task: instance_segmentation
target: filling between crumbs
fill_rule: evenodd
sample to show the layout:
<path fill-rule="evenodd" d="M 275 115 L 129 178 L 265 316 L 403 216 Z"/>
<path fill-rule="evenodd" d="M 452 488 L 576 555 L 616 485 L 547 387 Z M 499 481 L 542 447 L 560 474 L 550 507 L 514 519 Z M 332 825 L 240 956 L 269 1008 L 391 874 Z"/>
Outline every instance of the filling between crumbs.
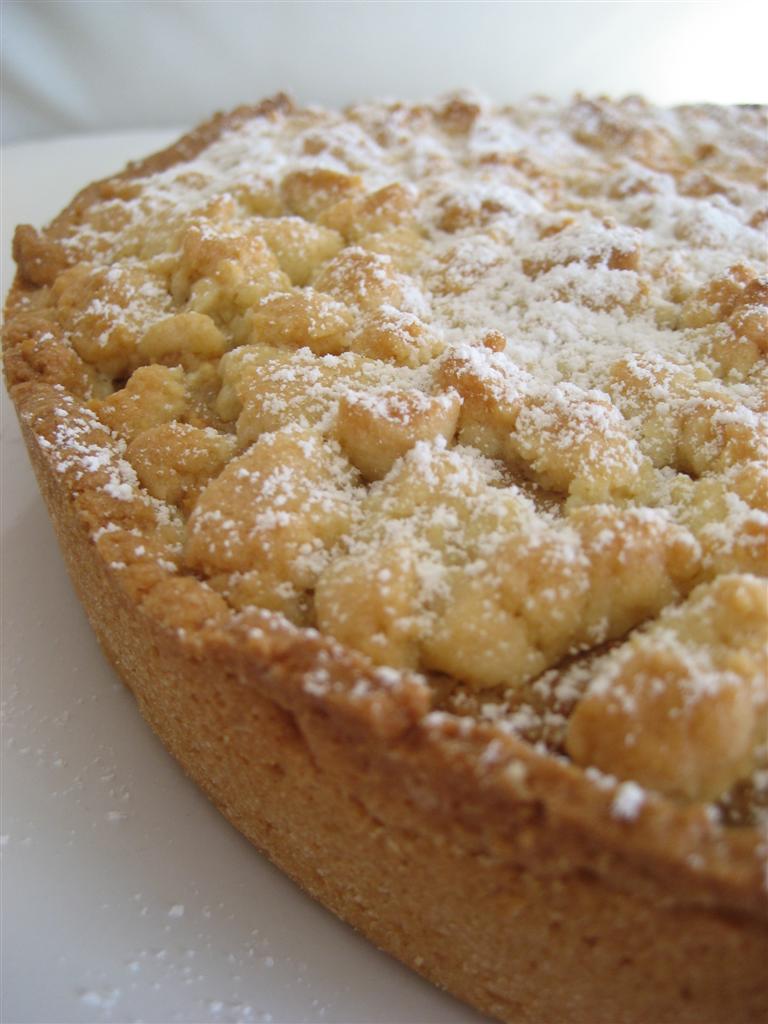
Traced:
<path fill-rule="evenodd" d="M 100 446 L 89 434 L 99 422 L 119 439 L 123 460 L 103 485 L 113 499 L 150 496 L 146 543 L 132 546 L 208 586 L 211 611 L 258 606 L 329 634 L 386 667 L 422 672 L 434 687 L 436 707 L 488 719 L 572 760 L 684 801 L 718 801 L 725 821 L 753 822 L 768 800 L 768 683 L 766 676 L 768 541 L 768 282 L 765 277 L 764 119 L 761 111 L 698 107 L 659 111 L 633 99 L 617 104 L 579 100 L 564 108 L 539 99 L 503 110 L 456 97 L 436 106 L 368 105 L 339 114 L 280 106 L 227 133 L 193 160 L 142 179 L 108 181 L 96 202 L 64 219 L 45 239 L 23 227 L 16 242 L 21 271 L 30 283 L 8 325 L 9 360 L 47 368 L 94 413 L 64 414 L 54 445 L 61 466 L 100 468 Z M 107 526 L 98 535 L 118 569 L 122 559 Z"/>

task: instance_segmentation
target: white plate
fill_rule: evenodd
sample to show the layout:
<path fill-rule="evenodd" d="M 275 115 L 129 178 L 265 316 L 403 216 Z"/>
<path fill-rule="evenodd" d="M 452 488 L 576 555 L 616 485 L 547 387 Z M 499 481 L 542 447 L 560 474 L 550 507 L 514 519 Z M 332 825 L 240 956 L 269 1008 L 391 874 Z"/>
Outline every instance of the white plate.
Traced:
<path fill-rule="evenodd" d="M 139 716 L 133 700 L 103 658 L 70 585 L 5 394 L 2 399 L 3 723 L 2 732 L 2 1020 L 8 1024 L 118 1021 L 171 1022 L 247 1021 L 403 1024 L 471 1024 L 482 1019 L 383 954 L 303 894 L 235 831 L 182 773 Z M 10 234 L 20 220 L 43 225 L 82 185 L 164 145 L 170 133 L 154 132 L 63 139 L 6 148 L 3 154 L 3 293 L 10 284 Z"/>

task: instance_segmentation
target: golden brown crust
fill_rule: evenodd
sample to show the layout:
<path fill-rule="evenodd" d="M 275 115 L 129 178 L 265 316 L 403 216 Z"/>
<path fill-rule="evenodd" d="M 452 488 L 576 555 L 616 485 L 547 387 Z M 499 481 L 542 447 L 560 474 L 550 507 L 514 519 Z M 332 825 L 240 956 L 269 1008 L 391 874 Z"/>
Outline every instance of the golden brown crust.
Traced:
<path fill-rule="evenodd" d="M 225 132 L 255 118 L 261 117 L 270 118 L 278 111 L 290 111 L 294 106 L 286 94 L 278 93 L 258 104 L 250 106 L 243 105 L 229 112 L 216 114 L 209 120 L 184 135 L 171 145 L 160 151 L 140 160 L 131 162 L 118 174 L 91 184 L 82 189 L 65 210 L 51 222 L 47 231 L 48 236 L 57 239 L 72 223 L 76 223 L 88 207 L 112 192 L 116 182 L 129 182 L 134 179 L 145 177 L 192 159 L 208 147 Z"/>
<path fill-rule="evenodd" d="M 420 677 L 388 672 L 335 641 L 260 610 L 233 611 L 212 587 L 179 567 L 177 526 L 140 490 L 126 485 L 123 445 L 103 425 L 120 414 L 123 437 L 142 410 L 92 415 L 112 400 L 94 395 L 91 380 L 64 335 L 36 343 L 52 326 L 44 311 L 24 312 L 26 297 L 51 284 L 66 265 L 58 240 L 106 190 L 194 157 L 228 128 L 287 107 L 288 100 L 280 98 L 218 117 L 169 149 L 127 169 L 121 176 L 85 189 L 43 235 L 20 231 L 16 248 L 21 270 L 7 305 L 6 375 L 35 471 L 53 517 L 73 579 L 105 651 L 136 696 L 143 714 L 187 771 L 237 827 L 317 898 L 403 961 L 476 1006 L 507 1021 L 636 1022 L 667 1019 L 717 1023 L 768 1019 L 764 966 L 768 952 L 765 838 L 753 828 L 722 828 L 700 803 L 686 807 L 647 792 L 629 816 L 622 813 L 623 790 L 488 724 L 432 710 L 433 694 Z M 61 458 L 62 407 L 81 447 L 89 461 Z M 451 131 L 465 131 L 466 109 L 445 108 Z M 163 417 L 140 423 L 143 431 L 165 431 Z M 172 388 L 168 369 L 159 386 Z"/>

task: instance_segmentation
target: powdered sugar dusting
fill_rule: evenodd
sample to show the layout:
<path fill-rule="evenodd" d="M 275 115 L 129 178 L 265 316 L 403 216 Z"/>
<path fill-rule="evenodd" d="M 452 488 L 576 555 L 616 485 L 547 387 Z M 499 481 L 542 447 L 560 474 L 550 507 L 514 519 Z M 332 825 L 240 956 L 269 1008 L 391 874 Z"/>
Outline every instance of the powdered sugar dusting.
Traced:
<path fill-rule="evenodd" d="M 623 782 L 618 788 L 612 806 L 612 814 L 618 819 L 624 821 L 634 821 L 638 816 L 645 802 L 646 795 L 642 787 L 631 781 Z"/>
<path fill-rule="evenodd" d="M 642 762 L 647 723 L 635 727 L 630 715 L 649 707 L 646 691 L 677 693 L 684 708 L 662 709 L 663 724 L 728 704 L 737 748 L 723 790 L 755 770 L 752 719 L 766 710 L 752 638 L 737 662 L 690 626 L 691 609 L 715 607 L 714 624 L 759 614 L 752 587 L 717 581 L 766 576 L 768 419 L 766 371 L 765 203 L 758 172 L 765 156 L 764 123 L 757 111 L 693 107 L 661 112 L 632 97 L 620 103 L 579 98 L 566 106 L 536 98 L 506 109 L 464 94 L 429 105 L 363 104 L 343 113 L 276 108 L 228 130 L 193 159 L 134 181 L 115 180 L 102 188 L 102 198 L 59 232 L 72 262 L 49 289 L 55 324 L 36 343 L 75 354 L 88 370 L 87 408 L 63 395 L 40 446 L 75 487 L 95 486 L 118 520 L 137 502 L 155 525 L 178 523 L 177 547 L 163 555 L 120 545 L 104 523 L 96 534 L 121 572 L 138 556 L 173 574 L 178 561 L 235 611 L 257 607 L 358 649 L 375 664 L 374 685 L 389 690 L 413 672 L 454 680 L 446 707 L 628 780 L 618 789 L 612 812 L 622 821 L 636 819 L 645 786 L 689 799 L 708 798 L 716 787 L 705 767 Z M 586 720 L 590 706 L 598 718 L 628 716 L 617 750 L 604 751 Z M 334 688 L 333 674 L 320 664 L 306 672 L 303 689 L 318 700 Z M 359 680 L 352 695 L 366 699 L 370 680 Z"/>

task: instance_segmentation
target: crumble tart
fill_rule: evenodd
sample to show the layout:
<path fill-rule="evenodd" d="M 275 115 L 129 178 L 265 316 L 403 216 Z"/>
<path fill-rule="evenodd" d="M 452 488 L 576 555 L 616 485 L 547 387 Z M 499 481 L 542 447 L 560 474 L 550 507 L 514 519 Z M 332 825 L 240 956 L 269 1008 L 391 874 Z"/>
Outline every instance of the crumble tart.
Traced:
<path fill-rule="evenodd" d="M 768 544 L 768 283 L 765 276 L 765 115 L 761 109 L 701 106 L 659 111 L 638 100 L 534 100 L 501 109 L 462 95 L 432 104 L 368 103 L 340 113 L 296 108 L 283 96 L 215 118 L 167 150 L 83 191 L 45 231 L 20 226 L 13 243 L 19 271 L 6 308 L 5 375 L 74 580 L 102 644 L 162 740 L 234 824 L 316 897 L 390 952 L 478 1008 L 508 1021 L 754 1021 L 768 1018 L 768 814 L 768 685 L 766 667 Z"/>

